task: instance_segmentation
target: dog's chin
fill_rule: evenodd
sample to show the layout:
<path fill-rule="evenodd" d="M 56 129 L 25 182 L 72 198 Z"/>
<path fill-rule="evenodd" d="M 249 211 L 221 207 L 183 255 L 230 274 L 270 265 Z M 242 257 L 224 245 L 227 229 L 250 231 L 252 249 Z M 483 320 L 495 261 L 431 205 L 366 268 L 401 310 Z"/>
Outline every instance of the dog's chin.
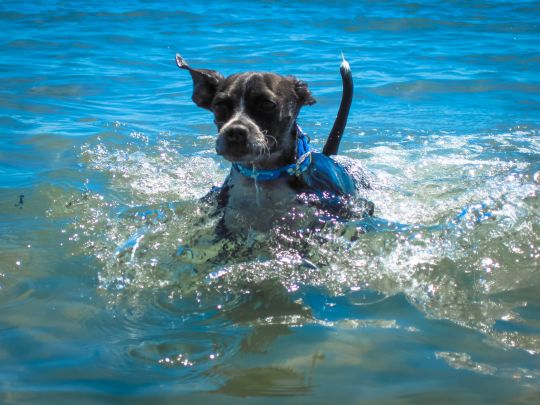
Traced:
<path fill-rule="evenodd" d="M 232 163 L 245 164 L 251 164 L 256 163 L 257 159 L 256 155 L 250 154 L 241 155 L 234 153 L 228 153 L 224 152 L 226 153 L 218 153 L 218 155 L 222 156 L 224 159 Z"/>
<path fill-rule="evenodd" d="M 237 148 L 239 147 L 231 148 L 223 147 L 222 145 L 216 144 L 216 150 L 217 154 L 221 156 L 228 161 L 232 163 L 246 164 L 250 164 L 257 163 L 261 158 L 261 153 L 258 148 Z"/>

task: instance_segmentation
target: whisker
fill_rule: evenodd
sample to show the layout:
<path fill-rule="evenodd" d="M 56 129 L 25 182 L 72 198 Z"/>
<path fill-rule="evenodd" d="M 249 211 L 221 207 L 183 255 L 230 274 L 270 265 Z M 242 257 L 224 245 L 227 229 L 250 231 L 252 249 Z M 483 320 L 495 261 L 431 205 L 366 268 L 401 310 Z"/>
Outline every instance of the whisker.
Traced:
<path fill-rule="evenodd" d="M 271 135 L 265 135 L 265 137 L 269 140 L 271 140 L 276 146 L 277 144 L 277 138 Z M 269 143 L 267 142 L 266 142 L 267 144 Z"/>

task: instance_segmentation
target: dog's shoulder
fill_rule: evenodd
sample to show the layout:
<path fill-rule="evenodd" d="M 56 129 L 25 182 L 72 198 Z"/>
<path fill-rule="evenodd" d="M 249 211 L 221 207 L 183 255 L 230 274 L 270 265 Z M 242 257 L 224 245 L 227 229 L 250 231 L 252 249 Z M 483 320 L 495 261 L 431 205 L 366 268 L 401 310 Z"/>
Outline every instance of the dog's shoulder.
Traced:
<path fill-rule="evenodd" d="M 230 175 L 228 175 L 224 182 L 221 186 L 213 186 L 207 194 L 200 199 L 200 202 L 204 203 L 210 206 L 218 209 L 222 209 L 227 205 L 229 197 L 230 183 Z"/>

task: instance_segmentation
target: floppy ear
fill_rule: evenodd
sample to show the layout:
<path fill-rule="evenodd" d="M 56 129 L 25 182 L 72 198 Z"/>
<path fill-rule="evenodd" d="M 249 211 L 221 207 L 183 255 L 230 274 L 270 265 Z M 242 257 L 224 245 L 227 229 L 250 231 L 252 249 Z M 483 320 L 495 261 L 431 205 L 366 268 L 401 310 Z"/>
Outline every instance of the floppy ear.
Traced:
<path fill-rule="evenodd" d="M 214 98 L 219 82 L 225 78 L 218 72 L 213 70 L 203 69 L 195 69 L 191 68 L 179 54 L 176 54 L 176 62 L 179 68 L 188 70 L 191 75 L 193 83 L 193 90 L 192 99 L 197 106 L 207 109 L 210 109 L 212 100 Z"/>
<path fill-rule="evenodd" d="M 308 87 L 307 83 L 301 80 L 295 79 L 295 91 L 300 101 L 300 105 L 304 106 L 305 105 L 312 105 L 316 103 L 316 101 L 312 95 Z"/>

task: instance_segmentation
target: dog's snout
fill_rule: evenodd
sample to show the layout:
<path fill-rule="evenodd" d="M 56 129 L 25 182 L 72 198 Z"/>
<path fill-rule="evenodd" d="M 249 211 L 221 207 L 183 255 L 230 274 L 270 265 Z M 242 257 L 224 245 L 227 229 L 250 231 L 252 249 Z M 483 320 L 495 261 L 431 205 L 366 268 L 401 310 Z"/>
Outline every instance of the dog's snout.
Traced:
<path fill-rule="evenodd" d="M 258 127 L 249 117 L 237 114 L 236 116 L 223 126 L 221 127 L 216 144 L 216 149 L 217 153 L 232 161 L 252 161 L 255 157 L 260 155 L 266 144 L 265 137 Z"/>
<path fill-rule="evenodd" d="M 247 139 L 248 134 L 248 130 L 241 126 L 235 125 L 228 127 L 224 134 L 223 134 L 227 142 L 237 144 L 245 144 Z"/>

